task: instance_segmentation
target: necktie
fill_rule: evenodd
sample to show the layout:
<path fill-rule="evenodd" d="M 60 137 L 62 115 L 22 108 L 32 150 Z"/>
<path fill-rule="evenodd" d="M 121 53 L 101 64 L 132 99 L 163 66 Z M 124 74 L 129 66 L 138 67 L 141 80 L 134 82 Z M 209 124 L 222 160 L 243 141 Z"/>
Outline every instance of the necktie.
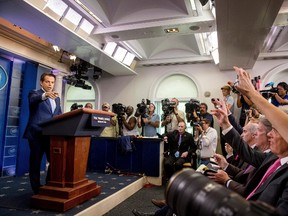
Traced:
<path fill-rule="evenodd" d="M 182 135 L 180 134 L 179 136 L 178 145 L 179 147 L 182 141 Z"/>
<path fill-rule="evenodd" d="M 55 100 L 54 100 L 50 98 L 48 98 L 51 105 L 52 113 L 54 113 L 56 107 L 56 103 Z"/>
<path fill-rule="evenodd" d="M 253 196 L 255 192 L 265 181 L 269 176 L 281 166 L 280 159 L 277 159 L 268 169 L 259 183 L 253 191 L 247 196 L 246 200 L 248 200 Z"/>
<path fill-rule="evenodd" d="M 245 169 L 243 174 L 245 174 L 249 172 L 253 167 L 252 165 L 248 165 L 246 169 Z"/>

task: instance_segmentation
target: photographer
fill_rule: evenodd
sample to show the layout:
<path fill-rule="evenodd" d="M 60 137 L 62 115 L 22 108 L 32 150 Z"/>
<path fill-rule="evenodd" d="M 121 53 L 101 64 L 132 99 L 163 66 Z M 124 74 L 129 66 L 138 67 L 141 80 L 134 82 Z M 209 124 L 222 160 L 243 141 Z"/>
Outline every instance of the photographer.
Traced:
<path fill-rule="evenodd" d="M 245 125 L 246 125 L 250 122 L 258 123 L 256 122 L 258 122 L 260 117 L 261 117 L 261 115 L 258 111 L 258 110 L 254 108 L 249 108 L 251 109 L 245 110 L 246 119 L 245 121 Z"/>
<path fill-rule="evenodd" d="M 152 137 L 157 136 L 157 133 L 156 128 L 159 128 L 160 123 L 160 119 L 159 115 L 155 113 L 155 105 L 152 103 L 149 104 L 148 114 L 146 114 L 146 117 L 140 116 L 138 117 L 141 118 L 141 121 L 138 121 L 138 126 L 140 129 L 143 125 L 143 128 L 142 135 L 146 137 Z"/>
<path fill-rule="evenodd" d="M 196 137 L 197 142 L 198 140 L 198 145 L 200 149 L 200 152 L 201 160 L 199 164 L 203 164 L 206 165 L 210 162 L 210 158 L 214 156 L 215 152 L 216 152 L 218 135 L 216 130 L 214 128 L 210 127 L 210 122 L 208 119 L 204 119 L 194 128 L 197 130 Z"/>
<path fill-rule="evenodd" d="M 206 119 L 210 121 L 210 127 L 212 127 L 213 129 L 214 124 L 214 120 L 212 115 L 211 114 L 207 112 L 208 108 L 208 107 L 206 103 L 201 103 L 199 106 L 199 112 L 198 116 L 196 112 L 195 109 L 192 113 L 193 116 L 192 121 L 193 122 L 197 123 L 203 120 L 204 119 Z M 186 115 L 188 114 L 187 112 Z"/>
<path fill-rule="evenodd" d="M 137 120 L 135 116 L 133 115 L 134 109 L 132 106 L 127 106 L 126 111 L 126 116 L 122 116 L 123 126 L 123 136 L 139 136 L 139 132 L 137 128 Z"/>
<path fill-rule="evenodd" d="M 117 137 L 119 133 L 119 130 L 117 126 L 118 122 L 117 119 L 117 115 L 116 115 L 112 117 L 111 116 L 110 125 L 109 127 L 105 127 L 101 134 L 100 133 L 100 137 Z M 107 112 L 111 112 L 110 108 L 110 104 L 106 102 L 102 104 L 102 110 Z"/>
<path fill-rule="evenodd" d="M 288 87 L 287 83 L 283 82 L 279 82 L 281 83 L 278 83 L 277 88 L 277 93 L 270 93 L 274 95 L 273 96 L 271 102 L 271 103 L 277 107 L 285 105 L 288 105 L 288 97 L 287 93 Z"/>
<path fill-rule="evenodd" d="M 249 110 L 252 105 L 253 105 L 251 101 L 245 96 L 241 94 L 238 92 L 236 92 L 237 98 L 237 107 L 242 109 L 240 111 L 239 123 L 243 128 L 246 123 L 246 117 L 247 115 L 246 110 Z"/>
<path fill-rule="evenodd" d="M 173 112 L 169 115 L 165 116 L 165 117 L 161 124 L 161 127 L 165 126 L 165 133 L 170 132 L 171 132 L 178 129 L 178 123 L 184 121 L 185 121 L 185 116 L 183 111 L 179 110 L 178 111 L 178 106 L 179 102 L 178 99 L 174 98 L 173 97 L 170 101 L 175 103 L 175 105 L 173 105 Z"/>

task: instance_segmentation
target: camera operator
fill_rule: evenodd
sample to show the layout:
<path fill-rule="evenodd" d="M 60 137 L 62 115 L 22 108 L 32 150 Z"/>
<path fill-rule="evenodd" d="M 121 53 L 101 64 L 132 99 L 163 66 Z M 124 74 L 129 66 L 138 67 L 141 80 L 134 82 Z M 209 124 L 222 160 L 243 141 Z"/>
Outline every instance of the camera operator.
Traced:
<path fill-rule="evenodd" d="M 204 119 L 199 122 L 201 123 L 194 127 L 197 131 L 196 136 L 196 140 L 200 149 L 200 153 L 201 159 L 199 163 L 199 164 L 203 164 L 206 165 L 210 162 L 210 158 L 213 157 L 216 151 L 217 145 L 218 136 L 217 132 L 214 128 L 210 127 L 210 122 L 208 119 Z"/>
<path fill-rule="evenodd" d="M 126 111 L 126 116 L 122 116 L 123 126 L 123 135 L 126 136 L 139 136 L 139 132 L 137 128 L 137 120 L 135 116 L 133 115 L 134 109 L 132 106 L 127 106 Z"/>
<path fill-rule="evenodd" d="M 178 106 L 179 102 L 178 99 L 172 97 L 171 102 L 175 102 L 175 105 L 173 105 L 173 112 L 169 115 L 165 116 L 165 119 L 162 121 L 161 126 L 161 127 L 165 126 L 165 133 L 170 132 L 171 132 L 178 129 L 178 123 L 184 121 L 185 121 L 185 116 L 183 111 L 179 110 L 178 111 Z"/>
<path fill-rule="evenodd" d="M 100 137 L 117 137 L 119 133 L 119 127 L 117 127 L 118 122 L 117 119 L 117 115 L 116 115 L 112 117 L 111 116 L 110 125 L 109 127 L 105 127 L 100 135 Z M 106 102 L 102 104 L 102 110 L 107 112 L 111 112 L 110 108 L 110 104 Z"/>
<path fill-rule="evenodd" d="M 211 114 L 207 112 L 208 108 L 207 104 L 205 103 L 200 103 L 199 108 L 199 112 L 198 116 L 195 110 L 194 110 L 192 114 L 193 115 L 192 122 L 198 123 L 204 119 L 206 119 L 210 121 L 210 127 L 212 127 L 213 129 L 214 124 L 214 120 L 212 115 Z"/>
<path fill-rule="evenodd" d="M 288 86 L 286 82 L 280 82 L 279 84 L 278 82 L 277 89 L 277 93 L 271 93 L 273 96 L 271 100 L 271 103 L 277 107 L 285 105 L 288 105 L 288 96 L 287 94 Z"/>
<path fill-rule="evenodd" d="M 160 123 L 160 119 L 159 115 L 155 113 L 155 105 L 152 103 L 149 104 L 148 114 L 146 114 L 146 117 L 140 116 L 138 117 L 142 119 L 139 121 L 138 122 L 138 127 L 141 128 L 143 124 L 143 128 L 142 135 L 146 137 L 152 137 L 157 136 L 157 133 L 156 128 L 159 128 Z"/>

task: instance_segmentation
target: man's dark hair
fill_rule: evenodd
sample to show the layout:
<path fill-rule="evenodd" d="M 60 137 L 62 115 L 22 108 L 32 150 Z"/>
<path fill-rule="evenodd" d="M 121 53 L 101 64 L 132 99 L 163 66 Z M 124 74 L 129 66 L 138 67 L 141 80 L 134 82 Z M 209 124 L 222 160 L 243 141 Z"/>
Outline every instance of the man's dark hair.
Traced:
<path fill-rule="evenodd" d="M 203 121 L 208 125 L 210 126 L 211 125 L 211 121 L 209 119 L 205 118 L 200 121 Z"/>
<path fill-rule="evenodd" d="M 280 86 L 284 88 L 284 90 L 288 91 L 288 86 L 286 82 L 281 82 L 279 83 L 278 83 L 277 87 Z"/>
<path fill-rule="evenodd" d="M 207 112 L 208 108 L 208 105 L 205 103 L 201 103 L 200 106 L 202 105 L 205 106 Z"/>
<path fill-rule="evenodd" d="M 55 81 L 56 80 L 56 76 L 52 73 L 50 73 L 46 72 L 42 74 L 40 78 L 40 81 L 43 82 L 44 81 L 46 76 L 54 77 Z"/>

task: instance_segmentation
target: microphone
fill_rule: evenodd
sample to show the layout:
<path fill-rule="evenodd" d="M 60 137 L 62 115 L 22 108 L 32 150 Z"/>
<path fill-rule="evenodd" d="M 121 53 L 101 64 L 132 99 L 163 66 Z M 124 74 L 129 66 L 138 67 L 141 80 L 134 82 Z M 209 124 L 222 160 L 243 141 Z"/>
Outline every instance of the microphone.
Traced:
<path fill-rule="evenodd" d="M 268 87 L 273 87 L 274 83 L 275 82 L 270 82 L 266 84 L 265 87 L 265 88 Z"/>

